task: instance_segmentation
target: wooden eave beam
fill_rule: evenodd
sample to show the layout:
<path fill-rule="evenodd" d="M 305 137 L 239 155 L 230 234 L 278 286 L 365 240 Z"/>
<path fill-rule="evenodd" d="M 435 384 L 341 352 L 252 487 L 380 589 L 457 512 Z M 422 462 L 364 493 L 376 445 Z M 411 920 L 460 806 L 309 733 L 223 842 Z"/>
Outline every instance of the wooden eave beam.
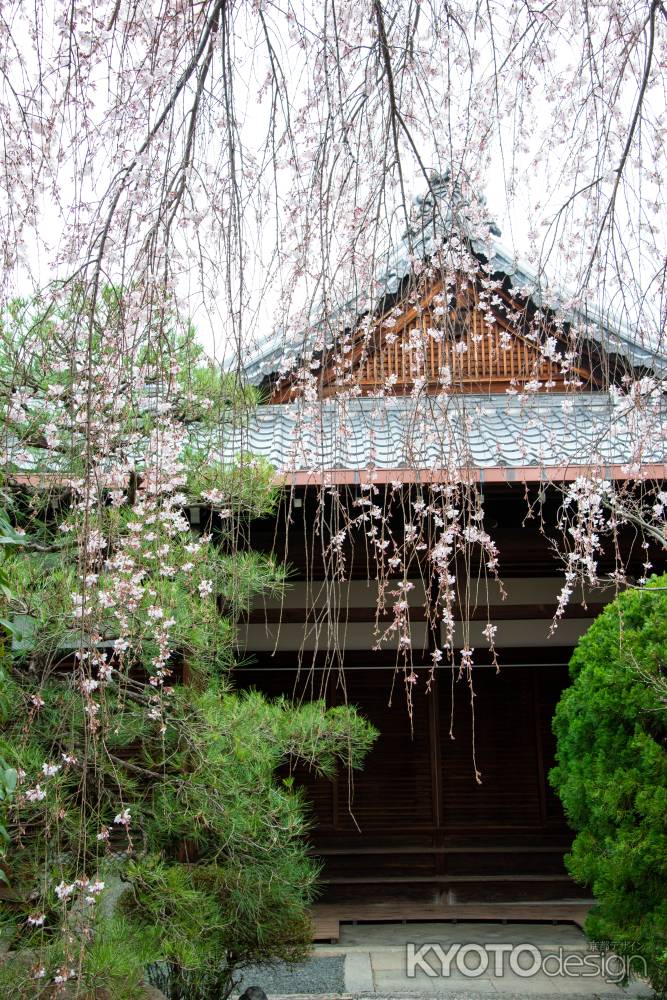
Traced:
<path fill-rule="evenodd" d="M 280 471 L 276 473 L 276 483 L 283 486 L 358 485 L 362 483 L 389 484 L 396 481 L 405 484 L 449 483 L 453 481 L 485 484 L 542 483 L 552 482 L 557 483 L 574 481 L 580 476 L 618 481 L 666 480 L 667 476 L 667 463 L 648 463 L 641 466 L 638 472 L 630 472 L 626 466 L 618 464 L 606 465 L 602 464 L 543 466 L 524 466 L 512 467 L 498 466 L 482 468 L 463 468 L 453 471 L 445 468 L 419 469 L 405 467 L 388 469 L 357 469 L 345 468 L 311 471 Z"/>
<path fill-rule="evenodd" d="M 377 606 L 359 607 L 345 605 L 335 609 L 320 606 L 296 608 L 281 607 L 275 608 L 258 607 L 250 611 L 239 623 L 246 625 L 285 624 L 312 624 L 316 622 L 336 622 L 344 624 L 358 623 L 391 622 L 395 616 L 392 607 L 378 610 Z M 471 622 L 530 620 L 551 621 L 557 612 L 556 604 L 542 603 L 538 604 L 513 604 L 493 605 L 468 609 L 458 606 L 452 609 L 453 614 Z M 598 617 L 606 605 L 600 602 L 591 602 L 587 606 L 573 605 L 567 608 L 565 618 L 581 620 Z M 410 606 L 409 617 L 412 623 L 429 621 L 423 606 Z"/>

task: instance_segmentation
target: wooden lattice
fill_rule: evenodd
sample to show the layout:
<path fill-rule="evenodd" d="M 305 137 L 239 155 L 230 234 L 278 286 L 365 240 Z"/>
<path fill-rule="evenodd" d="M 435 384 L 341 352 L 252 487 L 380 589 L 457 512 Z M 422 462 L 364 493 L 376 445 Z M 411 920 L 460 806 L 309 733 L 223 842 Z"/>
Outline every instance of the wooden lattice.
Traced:
<path fill-rule="evenodd" d="M 423 391 L 437 393 L 446 390 L 464 392 L 500 392 L 535 382 L 553 391 L 564 391 L 573 376 L 587 383 L 591 373 L 581 368 L 566 370 L 556 361 L 546 358 L 525 327 L 525 322 L 513 326 L 506 317 L 510 315 L 526 317 L 522 309 L 505 294 L 499 308 L 483 307 L 473 286 L 467 286 L 455 296 L 445 296 L 437 285 L 424 293 L 416 304 L 395 307 L 368 329 L 357 331 L 344 353 L 334 347 L 323 360 L 321 390 L 323 396 L 333 395 L 343 387 L 358 386 L 366 396 L 386 390 L 399 394 L 411 393 L 416 385 Z M 289 382 L 274 393 L 273 402 L 287 401 L 293 395 Z M 540 337 L 545 340 L 551 331 L 543 330 Z"/>
<path fill-rule="evenodd" d="M 481 313 L 471 313 L 469 328 L 440 331 L 434 325 L 429 312 L 406 326 L 395 339 L 382 337 L 377 347 L 372 347 L 361 356 L 357 380 L 364 389 L 371 391 L 394 379 L 394 389 L 408 389 L 419 379 L 425 378 L 428 388 L 435 390 L 449 385 L 462 388 L 503 388 L 513 383 L 523 383 L 533 380 L 553 383 L 553 387 L 562 386 L 564 379 L 556 364 L 541 358 L 536 348 L 520 336 L 509 334 L 509 340 L 497 326 L 486 329 Z M 429 329 L 436 329 L 443 339 L 437 339 L 428 333 Z"/>

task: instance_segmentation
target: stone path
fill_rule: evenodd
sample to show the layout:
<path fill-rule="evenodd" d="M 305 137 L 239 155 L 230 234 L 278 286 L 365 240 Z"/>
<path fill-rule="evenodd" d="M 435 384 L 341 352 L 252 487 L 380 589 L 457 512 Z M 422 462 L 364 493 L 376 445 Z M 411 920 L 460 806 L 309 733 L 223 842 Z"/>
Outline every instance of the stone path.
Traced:
<path fill-rule="evenodd" d="M 652 990 L 636 980 L 624 988 L 616 984 L 620 963 L 609 954 L 596 954 L 581 931 L 574 925 L 478 923 L 426 923 L 384 924 L 341 925 L 340 941 L 335 945 L 316 945 L 312 959 L 296 969 L 254 968 L 251 979 L 244 976 L 245 985 L 261 985 L 270 996 L 319 998 L 323 1000 L 368 998 L 375 1000 L 483 1000 L 494 996 L 502 1000 L 619 1000 L 652 997 Z"/>

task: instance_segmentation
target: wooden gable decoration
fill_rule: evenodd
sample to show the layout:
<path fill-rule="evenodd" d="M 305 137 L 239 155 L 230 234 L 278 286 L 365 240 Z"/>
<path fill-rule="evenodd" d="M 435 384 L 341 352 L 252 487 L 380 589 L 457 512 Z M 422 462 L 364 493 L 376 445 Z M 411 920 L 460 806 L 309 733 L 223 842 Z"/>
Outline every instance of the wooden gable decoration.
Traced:
<path fill-rule="evenodd" d="M 472 282 L 461 283 L 455 294 L 443 292 L 442 283 L 435 284 L 422 293 L 406 296 L 379 318 L 351 333 L 344 344 L 330 349 L 321 360 L 320 389 L 322 397 L 332 396 L 343 389 L 355 387 L 365 396 L 388 392 L 398 395 L 411 393 L 417 384 L 421 391 L 434 394 L 444 391 L 468 393 L 501 392 L 535 382 L 552 391 L 565 391 L 575 379 L 582 383 L 591 382 L 591 371 L 580 366 L 571 368 L 565 374 L 559 362 L 545 358 L 532 337 L 527 307 L 502 290 L 485 297 Z M 274 389 L 271 402 L 287 402 L 296 395 L 293 382 L 288 379 Z M 540 332 L 555 337 L 561 355 L 568 349 L 556 329 Z"/>

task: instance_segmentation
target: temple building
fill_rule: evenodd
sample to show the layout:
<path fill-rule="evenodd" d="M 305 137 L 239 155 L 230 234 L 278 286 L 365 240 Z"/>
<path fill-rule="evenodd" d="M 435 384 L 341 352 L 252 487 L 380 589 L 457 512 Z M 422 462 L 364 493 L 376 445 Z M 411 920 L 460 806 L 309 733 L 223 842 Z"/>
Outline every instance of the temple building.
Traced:
<path fill-rule="evenodd" d="M 270 693 L 356 704 L 381 733 L 362 771 L 328 781 L 300 766 L 297 775 L 313 805 L 312 850 L 323 859 L 322 919 L 439 916 L 581 918 L 588 894 L 569 879 L 562 861 L 573 837 L 547 776 L 554 760 L 553 711 L 568 678 L 568 661 L 576 641 L 622 583 L 660 568 L 660 552 L 629 519 L 597 540 L 595 516 L 664 480 L 667 410 L 655 387 L 667 372 L 667 359 L 630 330 L 552 295 L 505 250 L 481 202 L 467 199 L 446 175 L 433 178 L 401 243 L 384 261 L 374 302 L 349 301 L 329 324 L 313 323 L 300 338 L 270 337 L 247 362 L 245 378 L 261 390 L 262 403 L 225 433 L 226 456 L 252 455 L 269 461 L 286 489 L 277 516 L 254 524 L 250 544 L 288 562 L 291 576 L 285 596 L 252 609 L 240 638 L 247 663 L 237 669 L 237 682 Z"/>

